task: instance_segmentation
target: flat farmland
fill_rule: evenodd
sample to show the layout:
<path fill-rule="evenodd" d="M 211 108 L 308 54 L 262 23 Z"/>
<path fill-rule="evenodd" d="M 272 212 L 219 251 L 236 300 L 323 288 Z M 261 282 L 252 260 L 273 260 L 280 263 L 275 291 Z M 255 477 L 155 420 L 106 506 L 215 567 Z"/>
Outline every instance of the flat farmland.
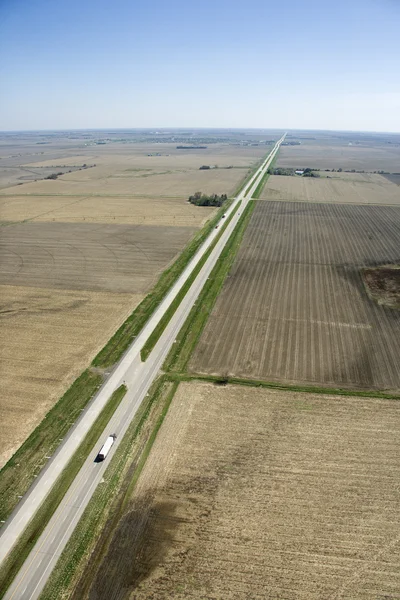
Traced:
<path fill-rule="evenodd" d="M 203 150 L 177 150 L 174 144 L 133 144 L 128 147 L 116 144 L 109 146 L 90 147 L 82 149 L 80 154 L 41 160 L 45 156 L 37 156 L 35 162 L 20 165 L 25 169 L 51 169 L 55 172 L 63 165 L 72 167 L 86 164 L 90 167 L 61 175 L 57 180 L 40 180 L 0 190 L 0 195 L 59 195 L 142 196 L 140 195 L 185 198 L 197 191 L 208 193 L 224 193 L 231 195 L 252 164 L 267 154 L 269 146 L 246 147 L 224 144 L 214 144 Z M 202 165 L 217 167 L 207 170 L 199 170 Z M 0 167 L 4 164 L 3 169 L 7 168 L 7 160 L 2 160 Z"/>
<path fill-rule="evenodd" d="M 0 269 L 0 284 L 67 289 L 79 289 L 140 294 L 147 293 L 160 274 L 172 261 L 193 235 L 197 229 L 188 227 L 169 227 L 120 225 L 83 223 L 70 224 L 66 223 L 46 223 L 35 222 L 14 225 L 2 228 L 0 243 L 0 251 L 2 258 Z"/>
<path fill-rule="evenodd" d="M 131 498 L 126 502 L 124 513 L 111 537 L 104 541 L 108 549 L 96 571 L 91 563 L 82 579 L 89 588 L 77 585 L 71 599 L 121 600 L 233 598 L 303 600 L 394 600 L 400 597 L 400 506 L 398 490 L 400 471 L 400 414 L 396 401 L 282 392 L 235 386 L 218 387 L 210 384 L 189 383 L 180 385 Z"/>
<path fill-rule="evenodd" d="M 2 451 L 1 460 L 8 458 L 24 438 L 41 420 L 54 403 L 100 350 L 154 284 L 160 274 L 175 258 L 197 229 L 186 227 L 162 227 L 150 226 L 49 223 L 34 222 L 1 227 L 0 252 L 0 290 L 1 296 L 0 323 L 2 334 L 1 356 L 2 372 L 2 398 L 0 403 Z"/>
<path fill-rule="evenodd" d="M 361 273 L 362 267 L 395 263 L 399 261 L 400 241 L 400 208 L 389 206 L 367 206 L 258 201 L 232 269 L 226 280 L 190 362 L 191 371 L 222 375 L 226 374 L 291 383 L 304 383 L 337 387 L 373 388 L 398 390 L 400 386 L 400 312 L 377 304 L 366 294 Z"/>
<path fill-rule="evenodd" d="M 400 205 L 400 187 L 379 175 L 371 174 L 344 174 L 348 177 L 340 178 L 341 173 L 333 173 L 338 177 L 323 177 L 317 178 L 290 176 L 270 176 L 261 195 L 261 199 L 270 200 L 296 201 L 303 202 L 365 204 L 375 204 Z"/>
<path fill-rule="evenodd" d="M 197 191 L 202 191 L 206 193 L 225 193 L 229 196 L 233 193 L 240 180 L 246 173 L 246 168 L 223 168 L 204 170 L 198 170 L 203 162 L 197 158 L 196 167 L 181 169 L 175 164 L 175 169 L 163 165 L 158 169 L 154 169 L 149 157 L 148 169 L 138 167 L 134 168 L 135 162 L 130 162 L 131 168 L 125 168 L 121 165 L 114 170 L 105 168 L 100 165 L 60 176 L 57 180 L 48 180 L 26 183 L 23 188 L 24 193 L 40 195 L 46 194 L 53 195 L 88 195 L 105 194 L 109 196 L 128 195 L 136 196 L 147 195 L 187 198 L 191 194 Z M 11 189 L 17 193 L 21 193 L 21 187 Z"/>
<path fill-rule="evenodd" d="M 107 293 L 95 291 L 0 285 L 0 318 L 1 335 L 0 350 L 1 372 L 0 434 L 1 442 L 0 465 L 1 467 L 43 418 L 48 411 L 112 335 L 139 302 L 143 295 L 128 293 Z"/>
<path fill-rule="evenodd" d="M 379 171 L 398 172 L 400 161 L 400 143 L 381 145 L 371 142 L 370 144 L 354 145 L 345 141 L 333 143 L 331 139 L 311 142 L 305 141 L 300 145 L 281 147 L 276 166 L 283 167 L 333 169 L 352 169 L 370 171 Z"/>
<path fill-rule="evenodd" d="M 0 212 L 2 223 L 25 221 L 75 223 L 111 223 L 144 225 L 196 227 L 202 226 L 215 210 L 208 207 L 197 207 L 180 198 L 157 197 L 103 196 L 70 196 L 66 195 L 52 196 L 37 196 L 23 195 L 17 196 L 0 197 Z"/>

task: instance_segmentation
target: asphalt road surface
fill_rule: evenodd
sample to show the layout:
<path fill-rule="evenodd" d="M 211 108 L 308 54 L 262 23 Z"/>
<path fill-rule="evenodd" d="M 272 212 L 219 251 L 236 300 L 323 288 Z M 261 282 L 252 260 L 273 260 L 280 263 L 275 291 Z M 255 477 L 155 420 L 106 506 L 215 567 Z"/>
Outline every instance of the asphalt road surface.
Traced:
<path fill-rule="evenodd" d="M 125 381 L 128 391 L 54 514 L 4 597 L 7 600 L 32 600 L 39 597 L 56 563 L 95 490 L 102 480 L 104 472 L 161 367 L 180 330 L 250 199 L 261 178 L 269 166 L 285 136 L 283 136 L 276 144 L 266 160 L 239 194 L 225 214 L 227 218 L 221 219 L 220 227 L 212 232 L 149 321 L 63 442 L 44 470 L 19 504 L 3 528 L 0 540 L 0 562 L 5 559 L 27 524 L 40 506 L 42 502 L 114 391 Z M 156 345 L 145 362 L 141 362 L 140 351 L 149 336 L 199 261 L 239 203 L 243 204 L 225 228 L 220 239 L 185 296 Z M 110 433 L 117 433 L 117 438 L 104 462 L 94 462 L 100 448 Z M 245 194 L 251 184 L 251 189 Z"/>

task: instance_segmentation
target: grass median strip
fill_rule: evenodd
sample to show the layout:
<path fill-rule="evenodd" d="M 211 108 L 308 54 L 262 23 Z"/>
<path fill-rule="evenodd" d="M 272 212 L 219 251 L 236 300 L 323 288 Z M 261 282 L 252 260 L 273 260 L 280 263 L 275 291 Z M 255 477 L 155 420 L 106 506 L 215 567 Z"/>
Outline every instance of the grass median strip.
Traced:
<path fill-rule="evenodd" d="M 188 279 L 184 284 L 179 292 L 146 342 L 141 351 L 141 356 L 142 362 L 146 360 L 157 342 L 167 326 L 173 315 L 191 286 L 221 237 L 224 231 L 240 206 L 239 202 L 235 209 L 226 221 L 223 228 L 208 249 L 197 265 Z"/>
<path fill-rule="evenodd" d="M 138 478 L 167 412 L 178 384 L 161 377 L 152 386 L 146 403 L 141 406 L 105 472 L 103 484 L 97 488 L 80 521 L 65 548 L 41 596 L 41 600 L 52 600 L 56 598 L 70 598 L 77 581 L 79 586 L 72 597 L 86 597 L 92 580 L 113 539 L 113 534 L 136 484 Z"/>
<path fill-rule="evenodd" d="M 260 167 L 269 155 L 270 154 L 268 154 L 258 161 L 249 169 L 247 173 L 242 179 L 235 190 L 232 197 L 236 197 L 240 192 L 248 183 L 255 173 Z"/>
<path fill-rule="evenodd" d="M 47 414 L 43 420 L 6 464 L 0 472 L 0 520 L 6 520 L 18 502 L 18 497 L 23 496 L 47 462 L 48 456 L 52 455 L 62 439 L 68 432 L 73 422 L 77 420 L 83 410 L 90 401 L 103 382 L 103 377 L 98 373 L 93 373 L 89 370 L 85 370 Z"/>
<path fill-rule="evenodd" d="M 228 273 L 232 265 L 241 242 L 242 238 L 255 206 L 254 201 L 250 201 L 243 213 L 237 226 L 224 248 L 210 276 L 198 298 L 197 303 L 192 309 L 184 325 L 178 334 L 176 342 L 167 357 L 164 366 L 164 371 L 184 371 L 191 354 L 196 345 L 207 320 Z"/>
<path fill-rule="evenodd" d="M 265 185 L 265 184 L 269 177 L 269 172 L 267 171 L 263 176 L 259 182 L 252 196 L 253 199 L 258 199 Z"/>
<path fill-rule="evenodd" d="M 163 272 L 154 288 L 143 300 L 116 332 L 103 349 L 97 355 L 91 364 L 96 367 L 105 368 L 112 366 L 119 360 L 140 332 L 142 328 L 186 267 L 197 251 L 204 242 L 229 206 L 233 200 L 230 200 L 224 204 L 214 216 L 214 217 L 207 222 L 203 228 L 186 247 L 174 263 L 168 269 Z"/>
<path fill-rule="evenodd" d="M 127 388 L 122 384 L 112 395 L 83 441 L 59 477 L 39 509 L 30 522 L 4 562 L 0 570 L 0 581 L 1 599 L 24 562 L 70 486 L 105 427 L 125 395 Z"/>

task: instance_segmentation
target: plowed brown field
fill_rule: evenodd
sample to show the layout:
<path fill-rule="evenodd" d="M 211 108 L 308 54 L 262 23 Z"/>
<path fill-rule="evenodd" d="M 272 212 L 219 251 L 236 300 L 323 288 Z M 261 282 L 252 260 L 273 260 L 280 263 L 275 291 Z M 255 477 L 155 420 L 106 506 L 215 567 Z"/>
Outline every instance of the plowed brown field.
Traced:
<path fill-rule="evenodd" d="M 84 577 L 95 579 L 88 595 L 82 596 L 79 586 L 72 598 L 78 600 L 88 597 L 93 600 L 148 600 L 231 599 L 244 600 L 397 600 L 400 596 L 400 502 L 398 488 L 400 473 L 400 412 L 395 401 L 281 392 L 230 386 L 224 388 L 193 383 L 180 386 L 135 489 L 135 493 L 110 542 L 108 551 L 95 576 L 91 569 Z"/>
<path fill-rule="evenodd" d="M 368 297 L 363 284 L 361 267 L 398 262 L 400 250 L 400 208 L 385 206 L 356 206 L 258 201 L 235 262 L 221 292 L 190 363 L 192 371 L 220 374 L 229 374 L 273 380 L 363 388 L 400 389 L 400 312 L 377 304 Z"/>
<path fill-rule="evenodd" d="M 379 175 L 369 175 L 355 174 L 351 177 L 309 178 L 290 176 L 271 176 L 268 180 L 260 199 L 308 202 L 318 202 L 356 204 L 375 204 L 400 205 L 400 187 Z"/>

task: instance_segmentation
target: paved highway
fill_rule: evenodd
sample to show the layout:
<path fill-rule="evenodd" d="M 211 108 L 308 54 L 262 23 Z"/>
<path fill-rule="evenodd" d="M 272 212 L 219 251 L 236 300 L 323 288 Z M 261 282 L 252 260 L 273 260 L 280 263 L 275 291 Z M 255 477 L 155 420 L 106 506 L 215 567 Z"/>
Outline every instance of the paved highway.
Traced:
<path fill-rule="evenodd" d="M 103 475 L 111 459 L 161 367 L 170 349 L 220 255 L 261 178 L 269 166 L 285 136 L 283 136 L 276 144 L 268 157 L 239 194 L 225 214 L 227 219 L 239 202 L 243 204 L 225 228 L 221 237 L 170 321 L 156 345 L 145 362 L 141 362 L 140 351 L 149 336 L 201 258 L 220 231 L 216 228 L 199 250 L 123 358 L 87 408 L 34 484 L 27 493 L 3 528 L 0 540 L 0 561 L 4 560 L 58 477 L 113 392 L 125 381 L 128 391 L 39 539 L 24 564 L 5 596 L 5 600 L 33 600 L 38 598 L 49 576 Z M 99 449 L 110 433 L 117 433 L 117 439 L 104 462 L 94 462 Z M 225 218 L 220 225 L 227 223 Z M 244 195 L 251 184 L 251 189 Z"/>

